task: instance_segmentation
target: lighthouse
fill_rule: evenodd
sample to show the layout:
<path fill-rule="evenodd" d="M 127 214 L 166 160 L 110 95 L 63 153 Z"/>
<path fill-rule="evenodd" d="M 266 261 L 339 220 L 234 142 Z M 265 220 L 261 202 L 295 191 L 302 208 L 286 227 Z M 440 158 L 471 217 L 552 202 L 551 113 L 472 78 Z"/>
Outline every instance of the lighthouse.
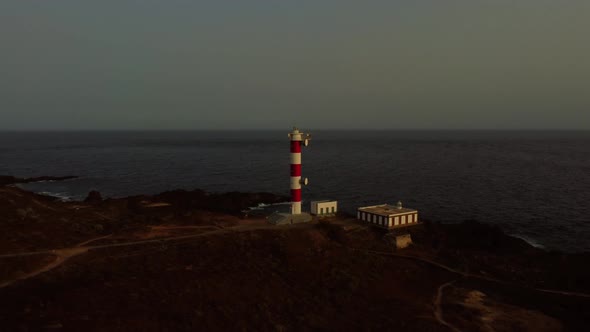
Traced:
<path fill-rule="evenodd" d="M 301 191 L 302 185 L 308 185 L 308 178 L 302 178 L 302 171 L 301 162 L 302 164 L 301 152 L 302 146 L 308 146 L 311 136 L 310 134 L 301 133 L 295 126 L 292 131 L 288 135 L 290 142 L 290 182 L 291 204 L 291 214 L 296 215 L 301 214 L 301 204 L 302 198 Z"/>
<path fill-rule="evenodd" d="M 302 212 L 301 204 L 302 202 L 302 196 L 301 191 L 303 186 L 308 184 L 307 178 L 302 177 L 302 159 L 301 155 L 302 147 L 307 146 L 311 139 L 311 134 L 300 132 L 298 128 L 294 127 L 292 131 L 288 133 L 290 144 L 290 183 L 291 205 L 290 213 L 286 213 L 276 212 L 267 217 L 268 222 L 275 225 L 287 225 L 312 221 L 312 216 L 308 213 Z"/>

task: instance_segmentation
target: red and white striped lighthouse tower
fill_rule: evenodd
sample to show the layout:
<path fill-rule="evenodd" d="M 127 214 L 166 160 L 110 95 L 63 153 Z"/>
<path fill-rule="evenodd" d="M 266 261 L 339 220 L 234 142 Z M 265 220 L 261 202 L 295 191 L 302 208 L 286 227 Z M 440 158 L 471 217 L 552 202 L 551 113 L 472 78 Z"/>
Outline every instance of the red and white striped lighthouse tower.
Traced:
<path fill-rule="evenodd" d="M 301 191 L 301 185 L 307 185 L 308 179 L 306 178 L 302 179 L 301 172 L 301 151 L 302 145 L 307 146 L 312 135 L 301 133 L 295 126 L 292 132 L 288 134 L 290 141 L 290 184 L 292 205 L 291 210 L 292 215 L 301 214 L 301 202 L 302 198 Z"/>

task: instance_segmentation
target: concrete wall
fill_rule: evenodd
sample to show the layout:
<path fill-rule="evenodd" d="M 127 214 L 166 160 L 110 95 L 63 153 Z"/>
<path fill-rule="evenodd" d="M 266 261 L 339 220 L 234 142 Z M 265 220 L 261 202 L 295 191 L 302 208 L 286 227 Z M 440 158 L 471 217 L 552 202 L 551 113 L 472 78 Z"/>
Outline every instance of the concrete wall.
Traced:
<path fill-rule="evenodd" d="M 361 211 L 357 211 L 357 219 L 373 224 L 380 227 L 388 228 L 405 225 L 414 224 L 418 222 L 418 211 L 395 215 L 383 216 L 374 214 L 367 212 Z"/>
<path fill-rule="evenodd" d="M 334 214 L 338 211 L 337 206 L 337 201 L 328 201 L 326 202 L 311 202 L 311 213 L 314 215 L 329 215 Z"/>

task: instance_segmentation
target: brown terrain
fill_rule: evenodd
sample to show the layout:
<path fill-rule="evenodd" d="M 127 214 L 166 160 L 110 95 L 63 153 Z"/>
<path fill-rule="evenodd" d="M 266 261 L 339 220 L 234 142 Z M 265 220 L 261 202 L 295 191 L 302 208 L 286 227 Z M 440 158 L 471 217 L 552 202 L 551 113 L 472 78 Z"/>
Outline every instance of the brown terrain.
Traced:
<path fill-rule="evenodd" d="M 532 247 L 523 241 L 506 235 L 498 228 L 474 222 L 447 224 L 430 222 L 389 232 L 369 227 L 345 215 L 289 226 L 272 226 L 260 215 L 245 215 L 241 212 L 249 206 L 284 201 L 284 197 L 264 193 L 248 194 L 239 193 L 211 194 L 201 191 L 177 191 L 154 195 L 105 200 L 95 191 L 83 202 L 65 202 L 31 193 L 10 185 L 8 179 L 0 189 L 0 331 L 213 331 L 224 330 L 283 331 L 315 330 L 336 331 L 355 330 L 376 331 L 584 331 L 590 323 L 590 255 L 547 252 Z M 414 245 L 396 251 L 391 235 L 411 233 Z"/>

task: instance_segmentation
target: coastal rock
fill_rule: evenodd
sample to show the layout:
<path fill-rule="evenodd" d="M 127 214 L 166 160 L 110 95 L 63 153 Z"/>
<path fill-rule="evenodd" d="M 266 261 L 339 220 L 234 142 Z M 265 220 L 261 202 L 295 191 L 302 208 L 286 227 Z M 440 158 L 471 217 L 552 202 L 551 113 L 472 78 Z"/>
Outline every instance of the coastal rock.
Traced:
<path fill-rule="evenodd" d="M 0 185 L 7 185 L 16 183 L 16 178 L 12 176 L 0 176 Z"/>
<path fill-rule="evenodd" d="M 19 178 L 11 176 L 0 175 L 0 185 L 5 186 L 3 185 L 8 185 L 22 183 L 29 183 L 47 181 L 61 181 L 78 178 L 76 176 L 66 176 L 58 177 L 50 176 L 46 176 L 27 178 Z"/>
<path fill-rule="evenodd" d="M 95 190 L 92 191 L 91 190 L 83 202 L 88 203 L 98 203 L 102 202 L 103 199 L 101 193 Z"/>

